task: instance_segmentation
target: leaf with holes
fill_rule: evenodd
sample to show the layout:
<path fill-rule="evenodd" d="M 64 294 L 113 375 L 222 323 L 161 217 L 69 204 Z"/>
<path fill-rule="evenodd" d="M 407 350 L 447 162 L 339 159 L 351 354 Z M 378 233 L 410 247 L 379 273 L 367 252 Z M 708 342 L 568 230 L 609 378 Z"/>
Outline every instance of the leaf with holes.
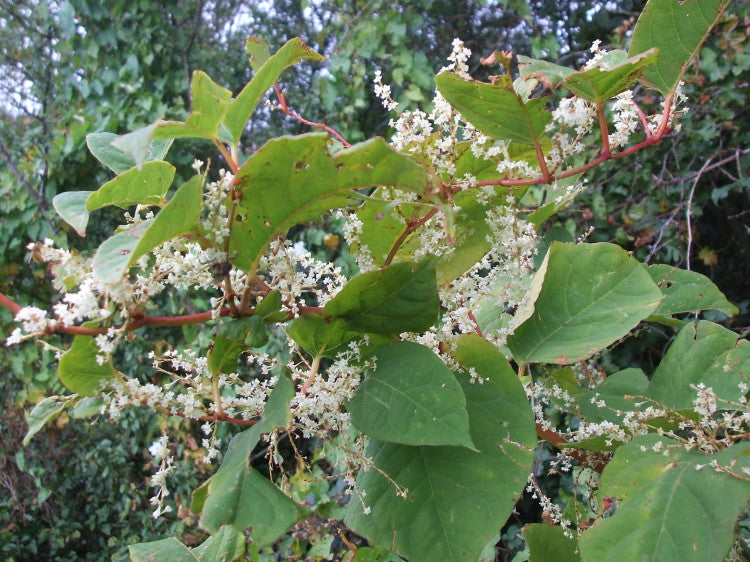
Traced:
<path fill-rule="evenodd" d="M 321 132 L 289 137 L 282 137 L 268 142 L 243 165 L 237 176 L 240 195 L 230 237 L 230 253 L 232 261 L 237 267 L 251 273 L 255 271 L 262 254 L 271 243 L 294 225 L 310 220 L 317 220 L 323 212 L 349 205 L 352 190 L 378 185 L 392 185 L 410 191 L 422 192 L 427 184 L 426 172 L 408 157 L 391 149 L 383 139 L 377 138 L 355 145 L 332 156 L 328 151 L 329 137 Z"/>

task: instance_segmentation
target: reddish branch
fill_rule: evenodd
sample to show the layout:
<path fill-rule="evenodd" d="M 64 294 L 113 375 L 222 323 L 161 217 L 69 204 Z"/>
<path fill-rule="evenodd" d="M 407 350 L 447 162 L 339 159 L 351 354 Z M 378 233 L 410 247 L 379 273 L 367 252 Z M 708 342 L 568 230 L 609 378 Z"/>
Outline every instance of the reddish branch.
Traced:
<path fill-rule="evenodd" d="M 146 327 L 160 327 L 181 326 L 209 322 L 213 317 L 213 311 L 185 315 L 167 316 L 144 315 L 126 324 L 123 330 L 127 332 Z M 109 326 L 94 327 L 74 326 L 69 326 L 58 323 L 46 329 L 46 334 L 63 334 L 95 336 L 101 334 L 105 334 L 110 328 L 120 329 L 124 326 L 120 324 Z M 235 312 L 230 307 L 221 307 L 220 317 L 245 317 L 254 315 L 254 307 Z M 15 315 L 23 308 L 5 295 L 0 292 L 0 305 L 6 307 Z M 304 314 L 322 314 L 323 307 L 299 306 L 299 313 Z M 293 314 L 289 313 L 288 318 L 292 318 Z"/>
<path fill-rule="evenodd" d="M 274 87 L 280 105 L 280 109 L 286 114 L 306 125 L 318 128 L 327 131 L 341 142 L 347 148 L 352 145 L 339 133 L 329 126 L 324 123 L 313 122 L 304 118 L 290 109 L 288 106 L 283 93 L 277 84 Z"/>

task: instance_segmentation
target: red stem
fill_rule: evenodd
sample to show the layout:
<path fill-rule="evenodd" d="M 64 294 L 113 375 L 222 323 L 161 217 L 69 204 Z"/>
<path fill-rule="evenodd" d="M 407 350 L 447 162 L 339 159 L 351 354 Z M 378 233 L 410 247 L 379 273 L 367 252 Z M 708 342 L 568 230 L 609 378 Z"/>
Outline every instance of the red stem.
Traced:
<path fill-rule="evenodd" d="M 342 135 L 326 124 L 311 121 L 304 118 L 290 109 L 281 90 L 277 84 L 274 87 L 281 109 L 284 113 L 306 125 L 322 129 L 328 132 L 336 138 L 346 147 L 350 147 L 351 145 Z"/>
<path fill-rule="evenodd" d="M 125 324 L 125 331 L 133 331 L 144 327 L 153 326 L 162 327 L 179 326 L 203 323 L 211 320 L 213 311 L 175 316 L 159 316 L 145 315 Z M 94 327 L 74 326 L 67 326 L 57 323 L 46 330 L 47 335 L 55 333 L 61 334 L 82 335 L 94 336 L 106 333 L 110 328 L 121 329 L 123 324 L 111 326 Z M 221 317 L 229 316 L 233 317 L 238 316 L 245 317 L 254 315 L 254 308 L 245 309 L 236 313 L 229 307 L 222 307 L 220 313 Z M 0 292 L 0 305 L 7 307 L 15 316 L 22 307 Z M 300 314 L 319 314 L 323 312 L 323 307 L 298 306 Z M 292 318 L 291 312 L 288 317 Z"/>

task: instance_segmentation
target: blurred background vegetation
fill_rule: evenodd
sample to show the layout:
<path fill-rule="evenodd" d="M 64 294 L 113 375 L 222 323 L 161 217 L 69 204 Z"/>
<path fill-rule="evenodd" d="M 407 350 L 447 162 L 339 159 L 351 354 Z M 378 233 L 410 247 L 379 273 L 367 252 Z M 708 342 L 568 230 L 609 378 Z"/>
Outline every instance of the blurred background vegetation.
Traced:
<path fill-rule="evenodd" d="M 299 64 L 285 73 L 283 84 L 290 106 L 306 118 L 329 123 L 352 142 L 387 133 L 388 116 L 370 91 L 374 69 L 380 69 L 403 108 L 428 107 L 434 90 L 433 75 L 442 66 L 456 36 L 474 52 L 472 74 L 482 78 L 479 57 L 501 48 L 575 67 L 583 61 L 594 38 L 609 48 L 622 47 L 645 0 L 572 1 L 540 0 L 416 0 L 408 3 L 385 0 L 163 0 L 62 1 L 0 0 L 0 290 L 23 304 L 50 308 L 54 297 L 43 268 L 28 259 L 27 243 L 47 237 L 81 251 L 91 248 L 105 235 L 94 226 L 83 240 L 57 219 L 51 204 L 54 195 L 69 190 L 94 189 L 109 178 L 86 150 L 85 135 L 98 130 L 125 133 L 164 117 L 183 119 L 190 106 L 188 86 L 192 70 L 203 69 L 217 82 L 237 93 L 252 75 L 243 49 L 247 35 L 265 37 L 274 49 L 296 35 L 329 58 L 325 64 Z M 660 146 L 599 168 L 588 174 L 589 188 L 576 205 L 543 229 L 546 239 L 570 239 L 592 228 L 590 241 L 615 241 L 645 261 L 687 266 L 709 276 L 742 311 L 724 324 L 746 336 L 750 330 L 750 151 L 750 18 L 747 0 L 734 0 L 688 73 L 685 90 L 691 107 L 680 132 L 672 133 Z M 177 536 L 189 545 L 204 538 L 184 507 L 171 517 L 154 522 L 148 509 L 150 461 L 146 448 L 166 427 L 177 440 L 178 475 L 170 478 L 178 506 L 188 504 L 190 492 L 211 470 L 199 463 L 198 426 L 159 419 L 144 409 L 128 411 L 117 425 L 94 418 L 70 421 L 65 414 L 23 448 L 26 410 L 43 397 L 65 391 L 56 379 L 54 353 L 29 343 L 0 353 L 0 559 L 100 560 L 125 557 L 128 543 Z M 320 520 L 290 534 L 276 549 L 276 558 L 328 559 L 336 549 L 331 507 L 317 509 Z M 649 373 L 674 334 L 646 327 L 627 343 L 614 349 L 607 371 L 638 365 Z M 272 136 L 305 132 L 301 124 L 265 107 L 247 129 L 242 143 L 248 154 Z M 525 498 L 485 559 L 507 560 L 523 546 L 517 530 L 543 515 Z M 179 139 L 168 156 L 186 178 L 192 158 L 215 158 L 211 145 Z M 326 233 L 337 233 L 335 224 L 319 223 L 295 233 L 312 250 L 331 259 L 333 250 L 323 242 Z M 301 480 L 294 494 L 321 506 L 336 494 L 327 487 Z M 152 340 L 167 343 L 182 337 L 204 348 L 208 336 L 193 327 L 180 332 L 154 332 Z M 131 347 L 118 359 L 148 378 L 143 348 Z M 547 492 L 564 504 L 576 491 L 570 480 L 548 480 Z M 162 303 L 169 312 L 208 308 L 204 298 L 170 299 Z M 3 334 L 10 333 L 10 313 L 0 310 Z M 655 112 L 661 100 L 640 91 Z"/>

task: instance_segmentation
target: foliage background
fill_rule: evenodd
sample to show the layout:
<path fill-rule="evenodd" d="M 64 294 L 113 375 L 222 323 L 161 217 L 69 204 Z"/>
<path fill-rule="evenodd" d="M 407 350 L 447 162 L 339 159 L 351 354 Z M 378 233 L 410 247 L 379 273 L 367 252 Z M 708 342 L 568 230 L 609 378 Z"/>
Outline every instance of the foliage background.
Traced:
<path fill-rule="evenodd" d="M 404 107 L 424 106 L 432 96 L 434 72 L 441 67 L 454 37 L 461 37 L 474 52 L 472 74 L 482 77 L 478 57 L 501 48 L 574 66 L 583 59 L 592 40 L 599 38 L 611 47 L 622 45 L 644 0 L 557 2 L 549 0 L 460 1 L 426 0 L 404 3 L 385 0 L 275 1 L 266 2 L 175 0 L 165 2 L 0 0 L 0 290 L 19 296 L 20 303 L 49 307 L 52 298 L 42 269 L 28 259 L 25 244 L 48 236 L 82 250 L 96 244 L 104 234 L 92 229 L 85 240 L 66 230 L 51 208 L 52 196 L 67 190 L 89 189 L 102 183 L 104 171 L 85 150 L 85 134 L 102 130 L 124 133 L 162 117 L 182 119 L 190 105 L 188 86 L 191 71 L 201 68 L 236 93 L 252 75 L 244 53 L 244 39 L 251 34 L 267 38 L 274 49 L 296 35 L 329 58 L 328 63 L 296 65 L 282 82 L 291 107 L 307 118 L 332 124 L 351 141 L 386 133 L 388 120 L 369 87 L 377 67 Z M 616 241 L 643 260 L 690 267 L 709 276 L 742 311 L 729 326 L 745 335 L 750 331 L 750 180 L 747 175 L 750 140 L 750 18 L 747 0 L 735 0 L 692 68 L 685 89 L 691 108 L 681 130 L 656 148 L 589 173 L 590 189 L 576 205 L 545 229 L 549 238 L 579 235 L 592 226 L 591 241 Z M 178 535 L 186 544 L 203 537 L 185 511 L 158 523 L 149 517 L 147 478 L 152 470 L 146 448 L 161 432 L 158 421 L 146 411 L 131 410 L 118 425 L 93 422 L 68 424 L 65 416 L 22 449 L 20 442 L 25 432 L 24 410 L 44 396 L 61 392 L 50 353 L 30 344 L 0 354 L 0 475 L 0 554 L 5 558 L 99 559 L 125 555 L 127 543 Z M 650 329 L 615 350 L 611 370 L 637 365 L 650 372 L 674 334 Z M 176 497 L 183 505 L 206 469 L 198 465 L 197 427 L 169 428 L 181 432 Z M 301 125 L 270 109 L 247 130 L 243 143 L 249 153 L 274 135 L 303 132 Z M 522 525 L 542 518 L 538 508 L 526 497 L 502 535 L 496 555 L 503 560 L 522 546 L 516 532 Z M 312 250 L 327 252 L 322 236 L 336 226 L 320 224 L 296 233 Z M 326 524 L 297 534 L 283 547 L 303 554 Z M 548 480 L 546 491 L 563 502 L 574 492 L 572 481 Z M 182 148 L 204 160 L 212 156 L 212 145 Z M 137 369 L 141 350 L 131 348 L 124 360 Z M 164 303 L 181 310 L 201 306 L 199 302 Z M 9 313 L 0 310 L 3 332 L 9 332 Z M 205 336 L 195 331 L 186 336 L 205 346 Z M 323 499 L 329 490 L 299 490 Z M 186 178 L 189 162 L 173 162 Z M 166 330 L 157 337 L 168 340 L 175 335 Z"/>

